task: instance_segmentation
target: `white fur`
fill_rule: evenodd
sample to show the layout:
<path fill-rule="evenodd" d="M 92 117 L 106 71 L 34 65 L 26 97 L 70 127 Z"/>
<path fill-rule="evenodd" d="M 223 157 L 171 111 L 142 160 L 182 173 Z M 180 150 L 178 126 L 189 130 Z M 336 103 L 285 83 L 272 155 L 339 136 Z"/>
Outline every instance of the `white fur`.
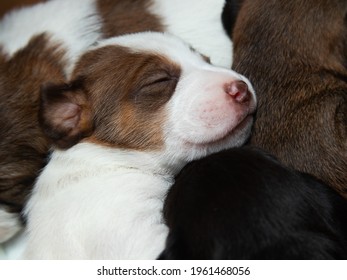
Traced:
<path fill-rule="evenodd" d="M 21 227 L 22 229 L 21 223 L 17 214 L 7 212 L 6 210 L 0 207 L 0 243 L 2 243 L 10 238 L 20 231 Z"/>
<path fill-rule="evenodd" d="M 167 233 L 167 229 L 162 220 L 161 211 L 164 197 L 171 183 L 170 178 L 163 174 L 155 174 L 152 165 L 157 166 L 149 154 L 126 152 L 85 143 L 77 145 L 65 152 L 55 151 L 50 162 L 43 172 L 38 181 L 27 208 L 27 212 L 29 216 L 28 230 L 29 234 L 29 245 L 26 252 L 26 257 L 33 259 L 155 259 L 163 248 Z"/>
<path fill-rule="evenodd" d="M 0 22 L 0 45 L 5 53 L 10 56 L 20 49 L 26 46 L 29 41 L 33 36 L 45 33 L 49 35 L 55 43 L 60 43 L 67 52 L 65 59 L 69 62 L 66 70 L 68 74 L 72 71 L 71 67 L 81 51 L 84 50 L 100 38 L 101 33 L 100 28 L 101 28 L 100 19 L 96 12 L 95 0 L 52 0 L 47 2 L 16 10 L 6 15 Z"/>
<path fill-rule="evenodd" d="M 0 259 L 15 260 L 20 259 L 23 255 L 26 243 L 26 237 L 28 237 L 24 234 L 24 230 L 23 229 L 20 231 L 9 240 L 2 244 L 1 243 L 0 255 Z"/>
<path fill-rule="evenodd" d="M 232 43 L 230 39 L 226 34 L 223 28 L 221 18 L 222 10 L 224 6 L 225 0 L 152 0 L 153 4 L 150 7 L 151 12 L 159 16 L 167 29 L 167 31 L 183 39 L 194 47 L 198 51 L 203 54 L 210 57 L 212 64 L 230 69 L 232 62 Z"/>
<path fill-rule="evenodd" d="M 228 95 L 223 90 L 224 83 L 240 79 L 250 84 L 247 80 L 233 71 L 218 68 L 206 63 L 199 54 L 192 51 L 186 44 L 174 37 L 167 34 L 147 32 L 105 40 L 92 49 L 108 45 L 117 45 L 124 46 L 135 52 L 147 52 L 164 56 L 180 65 L 182 70 L 181 76 L 172 98 L 164 107 L 163 121 L 164 143 L 163 148 L 153 151 L 140 151 L 111 148 L 91 143 L 80 143 L 65 151 L 55 150 L 48 164 L 40 175 L 25 211 L 28 218 L 28 244 L 25 254 L 25 258 L 36 259 L 155 259 L 163 249 L 168 230 L 162 219 L 162 208 L 164 199 L 175 175 L 188 161 L 225 148 L 240 145 L 246 140 L 252 123 L 249 119 L 241 131 L 229 123 L 234 123 L 232 106 L 227 104 L 223 107 L 218 100 L 225 100 L 223 95 Z M 214 103 L 214 99 L 204 98 L 215 94 L 218 106 L 224 111 L 229 110 L 230 116 L 213 123 L 207 130 L 203 127 L 211 121 L 194 120 L 191 115 L 199 112 Z M 221 135 L 212 137 L 214 133 L 220 133 L 220 125 L 227 128 L 229 136 Z M 192 129 L 194 136 L 188 144 L 184 136 L 190 133 Z M 252 105 L 244 111 L 254 110 L 255 98 L 253 93 Z M 218 111 L 211 111 L 211 117 L 218 116 Z"/>
<path fill-rule="evenodd" d="M 22 234 L 23 227 L 21 222 L 17 213 L 10 213 L 0 207 L 0 259 L 17 259 L 21 257 L 23 253 L 25 235 Z"/>

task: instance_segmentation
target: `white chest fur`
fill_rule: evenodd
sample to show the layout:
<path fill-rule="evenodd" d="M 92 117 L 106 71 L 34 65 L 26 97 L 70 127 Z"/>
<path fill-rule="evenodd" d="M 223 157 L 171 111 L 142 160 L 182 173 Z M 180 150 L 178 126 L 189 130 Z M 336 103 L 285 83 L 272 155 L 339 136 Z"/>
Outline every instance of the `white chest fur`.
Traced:
<path fill-rule="evenodd" d="M 154 170 L 143 165 L 144 159 L 148 155 L 128 155 L 111 151 L 91 144 L 79 144 L 65 152 L 54 152 L 51 160 L 40 177 L 27 207 L 29 239 L 25 254 L 25 258 L 38 259 L 155 259 L 163 249 L 167 233 L 167 229 L 162 220 L 162 211 L 163 201 L 171 182 L 170 176 L 155 174 Z"/>

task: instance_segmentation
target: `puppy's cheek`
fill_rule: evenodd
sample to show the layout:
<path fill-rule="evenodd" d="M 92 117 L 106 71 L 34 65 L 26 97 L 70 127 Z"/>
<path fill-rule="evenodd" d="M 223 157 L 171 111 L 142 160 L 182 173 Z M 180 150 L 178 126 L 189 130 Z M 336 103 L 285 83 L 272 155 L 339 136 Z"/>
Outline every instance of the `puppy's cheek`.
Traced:
<path fill-rule="evenodd" d="M 179 116 L 174 124 L 174 131 L 181 140 L 193 144 L 206 144 L 220 139 L 233 132 L 233 131 L 243 120 L 247 115 L 249 110 L 247 106 L 242 105 L 235 103 L 233 99 L 222 91 L 211 94 L 197 94 L 189 100 L 183 101 L 176 112 L 175 115 Z"/>

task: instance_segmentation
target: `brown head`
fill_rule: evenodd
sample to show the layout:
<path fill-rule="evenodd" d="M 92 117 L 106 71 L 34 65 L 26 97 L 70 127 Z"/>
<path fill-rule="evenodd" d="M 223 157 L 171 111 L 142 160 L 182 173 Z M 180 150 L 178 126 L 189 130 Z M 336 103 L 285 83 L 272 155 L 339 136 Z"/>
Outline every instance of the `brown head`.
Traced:
<path fill-rule="evenodd" d="M 142 33 L 113 38 L 104 41 L 81 57 L 75 68 L 71 82 L 63 85 L 49 85 L 43 90 L 40 117 L 41 123 L 45 131 L 59 148 L 68 148 L 79 142 L 90 142 L 119 149 L 136 150 L 160 153 L 167 158 L 185 160 L 192 159 L 229 146 L 241 145 L 248 137 L 252 121 L 251 116 L 255 109 L 255 98 L 253 90 L 248 80 L 235 72 L 211 66 L 203 57 L 177 38 L 162 33 Z"/>

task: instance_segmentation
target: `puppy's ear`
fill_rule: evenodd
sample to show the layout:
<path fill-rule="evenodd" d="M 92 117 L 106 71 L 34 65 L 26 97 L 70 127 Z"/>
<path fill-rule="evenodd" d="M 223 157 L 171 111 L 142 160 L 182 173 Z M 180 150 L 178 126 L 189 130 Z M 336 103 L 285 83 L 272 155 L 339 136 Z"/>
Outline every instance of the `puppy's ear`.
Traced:
<path fill-rule="evenodd" d="M 41 96 L 39 112 L 39 118 L 40 124 L 45 133 L 53 142 L 58 148 L 68 148 L 74 145 L 81 139 L 91 134 L 93 127 L 90 104 L 83 88 L 83 84 L 81 81 L 77 81 L 70 84 L 63 84 L 59 85 L 49 84 L 44 85 L 41 89 Z"/>

